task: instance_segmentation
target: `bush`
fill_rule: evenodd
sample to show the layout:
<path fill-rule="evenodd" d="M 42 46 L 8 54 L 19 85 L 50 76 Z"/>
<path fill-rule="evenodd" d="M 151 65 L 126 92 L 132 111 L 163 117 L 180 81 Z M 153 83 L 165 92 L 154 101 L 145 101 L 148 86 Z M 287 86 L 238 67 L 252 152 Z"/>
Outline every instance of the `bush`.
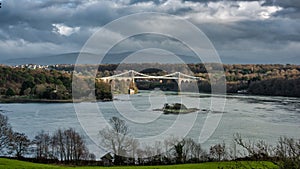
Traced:
<path fill-rule="evenodd" d="M 9 87 L 6 91 L 5 95 L 8 96 L 14 96 L 15 94 L 14 90 L 10 88 Z"/>

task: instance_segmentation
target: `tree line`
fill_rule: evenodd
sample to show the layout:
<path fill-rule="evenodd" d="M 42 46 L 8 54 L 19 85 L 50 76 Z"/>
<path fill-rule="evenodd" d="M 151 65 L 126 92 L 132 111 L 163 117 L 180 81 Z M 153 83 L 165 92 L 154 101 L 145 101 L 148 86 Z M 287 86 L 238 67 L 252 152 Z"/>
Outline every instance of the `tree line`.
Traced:
<path fill-rule="evenodd" d="M 72 99 L 72 77 L 74 69 L 74 65 L 59 65 L 51 68 L 51 70 L 39 69 L 16 68 L 7 66 L 0 66 L 0 95 L 8 97 L 19 96 L 31 99 L 40 99 L 63 100 Z M 226 81 L 227 93 L 237 93 L 241 91 L 251 94 L 262 95 L 271 95 L 300 97 L 299 87 L 300 71 L 300 66 L 296 65 L 289 65 L 271 64 L 267 65 L 253 64 L 247 64 L 243 65 L 239 64 L 229 65 L 225 64 L 223 65 Z M 83 97 L 89 97 L 90 93 L 95 93 L 96 98 L 100 100 L 112 100 L 111 85 L 100 81 L 93 81 L 90 73 L 97 69 L 96 77 L 100 78 L 117 74 L 123 71 L 135 68 L 146 74 L 153 75 L 164 75 L 171 72 L 179 71 L 186 74 L 190 74 L 202 78 L 197 84 L 200 92 L 211 92 L 211 86 L 213 85 L 209 80 L 210 73 L 206 70 L 213 68 L 215 64 L 189 64 L 185 65 L 181 64 L 154 64 L 146 63 L 142 64 L 121 64 L 87 65 L 76 66 L 76 71 L 79 71 L 82 76 L 75 79 L 80 81 L 78 88 L 74 94 Z M 178 86 L 176 81 L 168 80 L 162 83 L 154 80 L 152 81 L 141 81 L 136 83 L 137 87 L 142 90 L 153 89 L 158 87 L 163 90 L 178 91 Z M 90 90 L 95 88 L 95 92 Z M 127 93 L 127 88 L 123 90 Z M 144 69 L 145 67 L 149 67 L 149 69 Z M 119 86 L 122 90 L 122 85 Z M 188 89 L 188 86 L 183 87 Z"/>
<path fill-rule="evenodd" d="M 2 155 L 7 156 L 15 157 L 22 160 L 28 155 L 33 155 L 35 158 L 34 162 L 46 162 L 44 163 L 53 162 L 62 162 L 70 164 L 77 164 L 83 160 L 95 160 L 95 155 L 89 152 L 88 148 L 86 146 L 84 138 L 77 132 L 73 128 L 65 129 L 66 130 L 60 129 L 56 130 L 52 135 L 41 130 L 31 141 L 25 134 L 14 131 L 8 122 L 8 118 L 0 113 L 0 151 Z"/>
<path fill-rule="evenodd" d="M 247 141 L 243 140 L 241 134 L 234 134 L 233 139 L 233 145 L 227 146 L 224 142 L 217 144 L 211 146 L 208 150 L 204 149 L 201 145 L 190 138 L 183 138 L 183 139 L 172 137 L 166 139 L 162 142 L 157 142 L 152 146 L 141 147 L 138 141 L 133 138 L 130 134 L 130 130 L 125 121 L 117 117 L 112 117 L 109 122 L 110 122 L 111 128 L 106 128 L 100 131 L 99 133 L 101 137 L 101 144 L 114 154 L 114 165 L 158 165 L 175 164 L 194 163 L 214 161 L 236 161 L 236 165 L 235 168 L 244 168 L 244 167 L 241 161 L 256 161 L 256 164 L 261 164 L 261 168 L 268 168 L 264 165 L 263 161 L 270 161 L 276 164 L 281 169 L 300 169 L 300 139 L 296 139 L 284 137 L 280 138 L 275 146 L 269 144 L 262 140 L 254 141 L 249 140 Z M 248 167 L 253 168 L 250 162 Z"/>
<path fill-rule="evenodd" d="M 262 140 L 254 141 L 249 140 L 245 141 L 240 134 L 233 135 L 233 145 L 227 146 L 224 142 L 210 146 L 210 149 L 204 149 L 201 145 L 190 138 L 182 138 L 170 137 L 161 142 L 157 141 L 153 146 L 148 145 L 142 146 L 130 135 L 130 130 L 125 121 L 117 117 L 112 117 L 109 121 L 111 127 L 99 131 L 101 145 L 113 154 L 114 158 L 113 165 L 163 165 L 207 162 L 216 161 L 235 161 L 235 168 L 243 168 L 245 164 L 240 161 L 256 161 L 256 164 L 261 164 L 261 168 L 268 168 L 264 165 L 264 161 L 270 161 L 277 165 L 281 169 L 291 168 L 292 169 L 300 169 L 300 139 L 296 139 L 284 137 L 279 138 L 278 142 L 273 146 Z M 96 158 L 94 154 L 89 152 L 84 139 L 81 135 L 72 128 L 66 129 L 58 129 L 52 134 L 41 131 L 31 140 L 23 133 L 13 131 L 6 116 L 0 114 L 0 151 L 2 155 L 9 156 L 13 156 L 24 161 L 26 155 L 34 155 L 34 162 L 49 163 L 61 163 L 77 165 L 102 165 L 104 164 L 95 162 Z M 250 162 L 248 168 L 252 167 Z"/>
<path fill-rule="evenodd" d="M 228 93 L 237 93 L 241 91 L 251 94 L 262 95 L 290 96 L 299 97 L 300 95 L 299 89 L 300 69 L 300 65 L 282 64 L 223 64 L 222 66 L 224 70 L 226 81 L 226 88 Z M 195 64 L 166 64 L 152 63 L 134 64 L 127 63 L 129 64 L 106 64 L 98 65 L 97 77 L 105 77 L 120 73 L 123 71 L 134 69 L 139 70 L 143 73 L 157 76 L 179 71 L 180 72 L 202 78 L 202 80 L 197 83 L 200 92 L 211 92 L 211 83 L 209 79 L 211 74 L 208 70 L 213 70 L 213 68 L 219 65 L 215 63 L 209 63 L 205 64 L 201 63 Z M 154 80 L 152 81 L 137 82 L 138 88 L 145 90 L 159 87 L 163 90 L 178 90 L 177 81 L 166 81 L 163 83 Z M 89 74 L 87 73 L 96 66 L 77 66 L 76 69 L 83 72 L 87 72 L 82 74 Z M 73 70 L 75 66 L 71 65 L 65 65 L 58 70 Z M 275 86 L 273 82 L 277 83 Z"/>

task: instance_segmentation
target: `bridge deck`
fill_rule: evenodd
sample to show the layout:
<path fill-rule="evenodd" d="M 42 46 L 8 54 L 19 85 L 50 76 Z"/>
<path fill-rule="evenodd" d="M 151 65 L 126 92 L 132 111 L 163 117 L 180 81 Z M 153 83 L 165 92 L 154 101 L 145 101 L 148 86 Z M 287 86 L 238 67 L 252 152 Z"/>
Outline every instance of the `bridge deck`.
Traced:
<path fill-rule="evenodd" d="M 132 70 L 111 76 L 99 78 L 97 78 L 102 80 L 117 79 L 163 79 L 178 80 L 178 79 L 187 81 L 202 80 L 198 77 L 196 77 L 184 74 L 180 72 L 177 72 L 169 74 L 162 76 L 155 76 L 149 75 L 134 71 L 135 70 Z M 124 77 L 123 77 L 124 75 L 129 75 Z"/>

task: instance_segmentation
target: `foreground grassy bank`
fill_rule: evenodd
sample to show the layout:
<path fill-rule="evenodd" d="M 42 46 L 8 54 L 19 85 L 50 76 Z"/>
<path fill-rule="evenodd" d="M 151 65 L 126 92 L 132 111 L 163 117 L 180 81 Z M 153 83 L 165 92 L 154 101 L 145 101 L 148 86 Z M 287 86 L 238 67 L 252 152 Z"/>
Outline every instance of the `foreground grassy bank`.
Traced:
<path fill-rule="evenodd" d="M 258 168 L 272 168 L 277 169 L 278 167 L 272 163 L 270 162 L 250 162 L 244 161 L 242 162 L 209 162 L 197 164 L 187 164 L 177 165 L 155 166 L 126 166 L 110 167 L 109 168 L 118 169 L 124 169 L 122 168 L 131 169 L 131 168 L 138 169 L 191 169 L 214 169 L 225 168 L 223 169 L 230 168 L 243 168 L 247 169 Z M 47 169 L 54 169 L 59 168 L 59 169 L 63 168 L 68 169 L 74 168 L 85 169 L 107 168 L 109 167 L 80 167 L 63 166 L 53 165 L 39 164 L 8 159 L 2 158 L 0 158 L 0 168 L 7 169 L 17 169 L 21 168 L 26 169 L 42 169 L 40 168 Z"/>

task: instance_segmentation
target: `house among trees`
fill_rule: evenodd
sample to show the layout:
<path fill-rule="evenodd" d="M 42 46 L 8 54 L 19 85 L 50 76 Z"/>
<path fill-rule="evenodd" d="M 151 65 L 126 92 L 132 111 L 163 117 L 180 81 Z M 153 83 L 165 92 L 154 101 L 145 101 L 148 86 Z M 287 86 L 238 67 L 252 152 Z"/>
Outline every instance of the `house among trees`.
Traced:
<path fill-rule="evenodd" d="M 103 160 L 102 161 L 104 166 L 112 166 L 113 164 L 113 157 L 110 152 L 108 153 L 107 153 L 99 159 Z"/>
<path fill-rule="evenodd" d="M 135 94 L 135 90 L 133 89 L 128 89 L 128 94 L 131 95 Z"/>

